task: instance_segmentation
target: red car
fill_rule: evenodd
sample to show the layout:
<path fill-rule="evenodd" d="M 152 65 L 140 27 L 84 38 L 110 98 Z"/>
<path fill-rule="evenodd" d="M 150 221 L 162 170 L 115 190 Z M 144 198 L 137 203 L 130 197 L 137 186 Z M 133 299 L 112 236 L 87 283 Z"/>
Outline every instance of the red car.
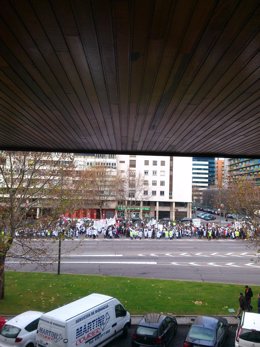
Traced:
<path fill-rule="evenodd" d="M 0 316 L 0 330 L 1 330 L 3 326 L 6 322 L 7 321 L 4 317 Z"/>

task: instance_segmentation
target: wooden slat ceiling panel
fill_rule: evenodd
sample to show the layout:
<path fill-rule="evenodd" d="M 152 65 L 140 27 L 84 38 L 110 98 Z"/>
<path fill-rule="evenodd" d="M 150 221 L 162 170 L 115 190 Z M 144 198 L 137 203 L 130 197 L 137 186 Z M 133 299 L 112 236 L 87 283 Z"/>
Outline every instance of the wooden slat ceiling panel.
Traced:
<path fill-rule="evenodd" d="M 78 152 L 106 152 L 152 154 L 237 156 L 260 156 L 260 125 L 259 42 L 260 4 L 258 0 L 207 0 L 42 0 L 1 0 L 0 13 L 0 149 L 56 150 Z"/>

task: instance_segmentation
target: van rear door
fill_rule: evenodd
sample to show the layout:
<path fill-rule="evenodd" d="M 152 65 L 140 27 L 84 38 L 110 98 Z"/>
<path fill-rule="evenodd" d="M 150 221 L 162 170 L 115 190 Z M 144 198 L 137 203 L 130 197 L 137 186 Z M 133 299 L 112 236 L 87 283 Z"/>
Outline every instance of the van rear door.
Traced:
<path fill-rule="evenodd" d="M 67 341 L 67 337 L 65 336 L 66 326 L 57 322 L 50 321 L 46 318 L 41 318 L 39 322 L 38 328 L 37 331 L 37 339 L 36 337 L 37 345 L 39 347 L 49 347 L 47 346 L 56 347 L 63 347 Z"/>

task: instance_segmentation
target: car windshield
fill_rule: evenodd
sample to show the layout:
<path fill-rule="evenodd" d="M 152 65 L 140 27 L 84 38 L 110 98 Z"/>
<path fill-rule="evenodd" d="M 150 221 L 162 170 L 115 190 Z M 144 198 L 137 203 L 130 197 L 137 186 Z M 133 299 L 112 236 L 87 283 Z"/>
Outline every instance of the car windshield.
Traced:
<path fill-rule="evenodd" d="M 243 329 L 240 334 L 239 338 L 244 340 L 247 341 L 256 343 L 260 343 L 260 332 L 258 331 Z"/>
<path fill-rule="evenodd" d="M 214 339 L 214 332 L 212 329 L 208 329 L 204 327 L 196 326 L 192 326 L 189 332 L 188 336 L 192 339 L 200 340 L 211 341 Z"/>
<path fill-rule="evenodd" d="M 10 325 L 6 324 L 6 326 L 5 324 L 1 331 L 1 335 L 7 338 L 16 338 L 19 333 L 21 329 L 20 329 L 17 327 Z"/>
<path fill-rule="evenodd" d="M 153 336 L 153 337 L 157 336 L 157 331 L 159 331 L 155 328 L 142 326 L 138 326 L 136 331 L 138 335 L 140 335 Z"/>

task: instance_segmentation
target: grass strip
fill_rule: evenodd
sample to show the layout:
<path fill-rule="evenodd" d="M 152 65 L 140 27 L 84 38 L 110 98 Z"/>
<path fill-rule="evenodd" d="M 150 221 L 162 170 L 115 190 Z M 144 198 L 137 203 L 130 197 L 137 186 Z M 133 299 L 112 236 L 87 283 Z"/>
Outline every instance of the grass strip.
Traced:
<path fill-rule="evenodd" d="M 230 313 L 230 309 L 237 311 L 239 293 L 244 291 L 244 285 L 183 281 L 150 279 L 135 278 L 92 275 L 71 275 L 65 274 L 59 275 L 47 273 L 12 272 L 7 271 L 5 281 L 5 299 L 0 301 L 0 314 L 5 315 L 14 315 L 29 310 L 38 310 L 46 312 L 94 292 L 106 294 L 118 298 L 132 315 L 143 314 L 147 312 L 158 312 L 171 313 L 177 315 L 198 315 L 202 314 L 215 315 L 233 315 L 236 313 Z M 252 302 L 254 312 L 257 312 L 257 293 L 260 292 L 260 286 L 251 286 L 253 290 L 254 296 Z"/>

